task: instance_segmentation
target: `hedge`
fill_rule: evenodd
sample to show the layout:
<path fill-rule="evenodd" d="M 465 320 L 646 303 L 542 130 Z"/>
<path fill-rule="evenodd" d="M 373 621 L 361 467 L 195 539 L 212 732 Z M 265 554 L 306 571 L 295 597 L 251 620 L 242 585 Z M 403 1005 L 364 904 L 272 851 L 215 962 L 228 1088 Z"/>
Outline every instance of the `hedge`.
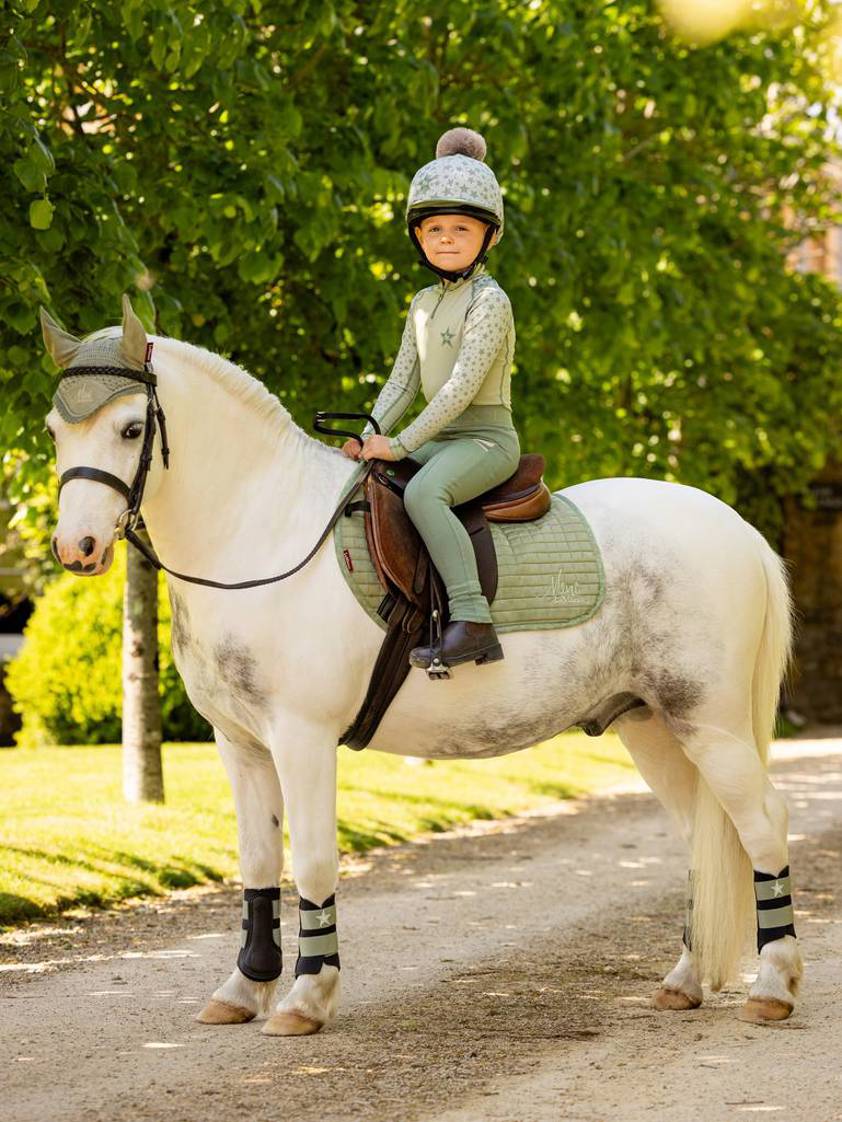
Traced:
<path fill-rule="evenodd" d="M 122 700 L 121 661 L 122 605 L 125 576 L 125 547 L 119 547 L 111 570 L 102 577 L 82 578 L 66 573 L 57 578 L 38 601 L 25 631 L 25 641 L 18 655 L 8 664 L 6 685 L 24 724 L 16 738 L 19 745 L 114 743 L 120 740 Z M 191 705 L 173 662 L 170 646 L 170 607 L 163 578 L 159 585 L 159 656 L 163 735 L 167 740 L 207 740 L 212 729 Z"/>

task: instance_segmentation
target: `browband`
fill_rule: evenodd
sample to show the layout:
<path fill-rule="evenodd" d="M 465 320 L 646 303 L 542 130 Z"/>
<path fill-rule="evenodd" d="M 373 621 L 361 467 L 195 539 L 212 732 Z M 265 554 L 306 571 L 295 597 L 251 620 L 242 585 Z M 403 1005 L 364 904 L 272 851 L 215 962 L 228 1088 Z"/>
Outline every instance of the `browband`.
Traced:
<path fill-rule="evenodd" d="M 109 366 L 77 366 L 66 368 L 60 377 L 68 377 L 90 375 L 108 375 L 117 376 L 153 386 L 157 386 L 157 378 L 151 369 L 143 371 L 121 367 Z"/>

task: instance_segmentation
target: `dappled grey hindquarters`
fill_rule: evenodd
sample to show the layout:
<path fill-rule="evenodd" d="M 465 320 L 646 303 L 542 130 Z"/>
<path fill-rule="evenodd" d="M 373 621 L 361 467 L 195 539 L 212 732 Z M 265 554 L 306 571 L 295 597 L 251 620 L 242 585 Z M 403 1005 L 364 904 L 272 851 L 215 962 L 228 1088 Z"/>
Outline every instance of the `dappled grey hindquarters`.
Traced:
<path fill-rule="evenodd" d="M 842 741 L 805 743 L 801 754 L 775 767 L 775 781 L 791 800 L 800 938 L 809 964 L 809 989 L 795 1018 L 774 1029 L 742 1024 L 733 1018 L 744 987 L 728 988 L 697 1011 L 661 1015 L 650 1007 L 651 992 L 674 957 L 675 919 L 684 895 L 684 856 L 665 815 L 649 795 L 627 794 L 560 804 L 551 814 L 489 824 L 347 862 L 341 888 L 348 931 L 343 943 L 345 1004 L 332 1028 L 315 1037 L 268 1042 L 255 1024 L 221 1029 L 194 1024 L 192 1015 L 205 999 L 205 977 L 224 968 L 236 947 L 229 920 L 239 898 L 234 889 L 195 894 L 4 937 L 0 990 L 4 1108 L 19 1122 L 45 1122 L 60 1101 L 63 1122 L 164 1122 L 253 1117 L 265 1122 L 539 1122 L 613 1120 L 651 1122 L 739 1117 L 749 1107 L 795 1122 L 834 1118 L 842 1097 L 842 1079 L 828 1060 L 827 1046 L 842 1030 L 838 961 L 842 950 Z M 289 884 L 284 891 L 286 949 L 294 950 L 294 895 Z"/>

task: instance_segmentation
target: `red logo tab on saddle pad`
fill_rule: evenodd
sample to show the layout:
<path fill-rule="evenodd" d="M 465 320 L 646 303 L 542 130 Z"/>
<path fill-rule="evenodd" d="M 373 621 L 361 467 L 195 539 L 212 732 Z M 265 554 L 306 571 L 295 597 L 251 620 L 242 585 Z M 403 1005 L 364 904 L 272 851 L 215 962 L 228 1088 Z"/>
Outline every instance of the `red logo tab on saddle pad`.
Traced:
<path fill-rule="evenodd" d="M 354 571 L 353 561 L 352 560 L 348 549 L 343 549 L 343 553 L 346 565 L 350 573 Z"/>

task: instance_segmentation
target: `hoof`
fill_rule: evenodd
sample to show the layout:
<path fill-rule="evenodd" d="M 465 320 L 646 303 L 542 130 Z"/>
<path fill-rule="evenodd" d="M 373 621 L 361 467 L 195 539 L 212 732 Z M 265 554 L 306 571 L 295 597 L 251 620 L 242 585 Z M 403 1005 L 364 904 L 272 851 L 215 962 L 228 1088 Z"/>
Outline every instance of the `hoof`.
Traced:
<path fill-rule="evenodd" d="M 195 1020 L 203 1024 L 224 1025 L 247 1023 L 254 1019 L 256 1014 L 242 1006 L 225 1003 L 217 1000 L 211 999 L 205 1007 L 196 1015 Z"/>
<path fill-rule="evenodd" d="M 264 1035 L 277 1036 L 294 1036 L 315 1034 L 323 1027 L 322 1023 L 296 1011 L 283 1011 L 275 1014 L 267 1020 L 261 1031 Z"/>
<path fill-rule="evenodd" d="M 760 1024 L 785 1020 L 790 1016 L 793 1010 L 793 1005 L 775 998 L 749 998 L 738 1014 L 740 1020 L 751 1023 Z"/>
<path fill-rule="evenodd" d="M 683 1011 L 698 1008 L 702 1002 L 698 999 L 690 996 L 682 991 L 665 987 L 660 987 L 653 996 L 653 1006 L 660 1011 Z"/>

